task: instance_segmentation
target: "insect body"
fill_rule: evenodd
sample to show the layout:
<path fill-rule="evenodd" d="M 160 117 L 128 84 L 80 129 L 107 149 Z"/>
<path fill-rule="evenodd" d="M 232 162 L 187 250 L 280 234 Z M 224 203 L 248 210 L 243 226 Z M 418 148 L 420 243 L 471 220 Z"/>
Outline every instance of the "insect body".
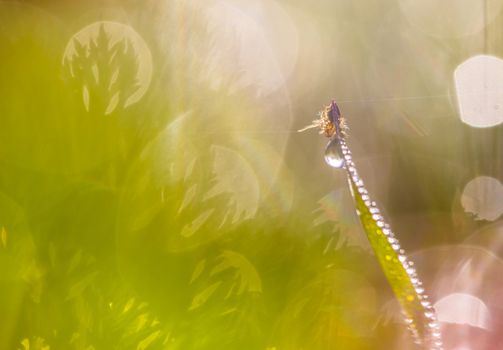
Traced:
<path fill-rule="evenodd" d="M 297 131 L 301 132 L 313 128 L 320 128 L 320 134 L 324 134 L 325 136 L 330 138 L 335 137 L 342 138 L 346 136 L 347 132 L 347 126 L 345 120 L 342 116 L 340 112 L 339 108 L 336 102 L 332 101 L 330 105 L 326 106 L 323 110 L 318 113 L 318 118 L 314 120 L 311 124 L 306 127 Z"/>

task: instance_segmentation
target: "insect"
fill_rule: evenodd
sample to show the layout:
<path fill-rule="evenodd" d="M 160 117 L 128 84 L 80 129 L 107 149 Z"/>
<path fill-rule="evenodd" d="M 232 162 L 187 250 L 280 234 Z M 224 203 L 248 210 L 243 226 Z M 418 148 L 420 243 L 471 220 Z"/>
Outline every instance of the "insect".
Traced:
<path fill-rule="evenodd" d="M 330 138 L 334 137 L 343 138 L 347 136 L 348 127 L 346 121 L 342 116 L 340 112 L 339 108 L 336 102 L 333 99 L 330 105 L 323 107 L 325 108 L 318 113 L 318 118 L 314 120 L 311 124 L 297 131 L 302 132 L 309 129 L 316 128 L 320 129 L 319 133 L 324 135 Z"/>

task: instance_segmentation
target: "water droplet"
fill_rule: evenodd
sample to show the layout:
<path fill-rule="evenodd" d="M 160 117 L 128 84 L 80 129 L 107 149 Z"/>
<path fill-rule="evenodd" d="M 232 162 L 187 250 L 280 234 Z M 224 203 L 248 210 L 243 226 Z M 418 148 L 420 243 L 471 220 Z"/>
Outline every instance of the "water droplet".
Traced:
<path fill-rule="evenodd" d="M 325 152 L 325 159 L 326 163 L 332 167 L 337 168 L 343 168 L 344 166 L 344 160 L 340 153 L 339 145 L 339 141 L 337 138 L 333 138 L 335 139 L 330 140 L 326 147 Z"/>
<path fill-rule="evenodd" d="M 373 214 L 372 217 L 374 220 L 378 221 L 383 219 L 383 217 L 381 215 L 377 214 Z"/>

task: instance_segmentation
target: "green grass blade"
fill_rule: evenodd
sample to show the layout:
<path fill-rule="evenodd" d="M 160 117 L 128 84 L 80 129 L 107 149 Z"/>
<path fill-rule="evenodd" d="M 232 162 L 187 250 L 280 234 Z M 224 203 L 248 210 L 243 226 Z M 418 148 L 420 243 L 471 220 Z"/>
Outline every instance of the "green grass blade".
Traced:
<path fill-rule="evenodd" d="M 371 201 L 368 192 L 359 176 L 352 160 L 351 153 L 343 139 L 340 143 L 340 150 L 344 158 L 349 184 L 355 203 L 356 209 L 365 232 L 386 277 L 401 307 L 403 315 L 416 343 L 430 349 L 442 349 L 442 344 L 435 312 L 428 299 L 411 261 L 407 258 L 397 239 L 380 213 L 375 202 Z"/>

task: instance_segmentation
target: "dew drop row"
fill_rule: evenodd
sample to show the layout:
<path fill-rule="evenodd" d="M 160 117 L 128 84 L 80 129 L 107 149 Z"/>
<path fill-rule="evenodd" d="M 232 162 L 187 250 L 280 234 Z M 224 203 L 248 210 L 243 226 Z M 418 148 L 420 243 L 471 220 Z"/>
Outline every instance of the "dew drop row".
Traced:
<path fill-rule="evenodd" d="M 416 343 L 426 348 L 434 350 L 442 350 L 441 334 L 435 311 L 428 298 L 414 266 L 413 262 L 406 257 L 405 252 L 401 247 L 399 242 L 392 231 L 388 223 L 386 223 L 375 202 L 371 200 L 362 180 L 358 175 L 357 171 L 351 156 L 351 153 L 344 139 L 340 139 L 336 137 L 328 142 L 325 152 L 325 161 L 332 167 L 341 169 L 345 168 L 347 172 L 352 192 L 357 191 L 369 215 L 379 230 L 385 237 L 388 251 L 384 254 L 384 261 L 380 261 L 387 275 L 394 273 L 391 268 L 386 271 L 386 264 L 389 263 L 392 267 L 395 260 L 405 272 L 414 290 L 408 291 L 406 295 L 403 295 L 403 291 L 394 290 L 399 300 L 405 321 Z M 421 313 L 421 322 L 426 324 L 418 324 L 414 319 L 415 313 Z M 367 214 L 357 210 L 360 217 Z M 413 314 L 410 309 L 417 304 Z M 414 303 L 416 299 L 420 303 Z"/>

